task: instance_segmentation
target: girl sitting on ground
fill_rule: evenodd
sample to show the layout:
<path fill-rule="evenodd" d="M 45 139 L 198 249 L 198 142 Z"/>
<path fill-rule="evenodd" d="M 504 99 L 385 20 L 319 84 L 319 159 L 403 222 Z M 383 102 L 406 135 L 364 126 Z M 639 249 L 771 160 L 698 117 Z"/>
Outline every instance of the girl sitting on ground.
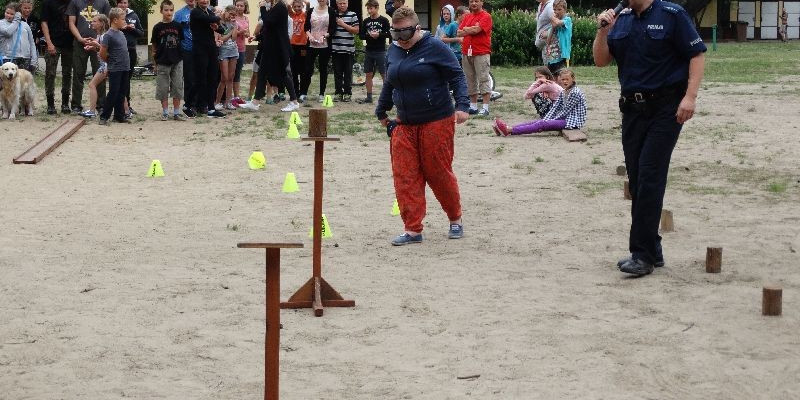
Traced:
<path fill-rule="evenodd" d="M 96 109 L 98 96 L 97 87 L 106 80 L 108 75 L 107 64 L 105 61 L 99 60 L 100 64 L 97 71 L 88 84 L 89 92 L 89 103 L 87 109 L 79 114 L 86 118 L 95 118 L 98 114 Z M 96 38 L 88 38 L 83 50 L 96 52 L 100 50 L 100 43 L 103 36 L 109 28 L 109 21 L 106 15 L 102 14 L 98 14 L 91 20 L 91 27 L 97 34 Z"/>
<path fill-rule="evenodd" d="M 534 73 L 536 80 L 525 93 L 524 98 L 532 101 L 537 112 L 541 118 L 544 118 L 563 90 L 563 88 L 556 82 L 554 77 L 547 67 L 542 66 L 535 68 Z"/>
<path fill-rule="evenodd" d="M 519 135 L 547 131 L 554 131 L 566 129 L 579 129 L 586 123 L 586 100 L 584 94 L 576 85 L 573 71 L 565 68 L 558 73 L 559 82 L 564 89 L 543 119 L 528 122 L 516 125 L 510 129 L 505 122 L 497 118 L 492 126 L 497 136 Z"/>

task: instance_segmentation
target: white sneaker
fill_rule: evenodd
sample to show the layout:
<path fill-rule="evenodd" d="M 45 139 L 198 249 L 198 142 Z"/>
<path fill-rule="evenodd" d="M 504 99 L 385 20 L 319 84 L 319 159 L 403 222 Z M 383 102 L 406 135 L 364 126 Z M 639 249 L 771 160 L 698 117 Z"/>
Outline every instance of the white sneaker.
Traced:
<path fill-rule="evenodd" d="M 222 103 L 216 103 L 214 107 L 216 111 L 221 111 L 225 108 L 224 107 Z"/>
<path fill-rule="evenodd" d="M 236 107 L 231 103 L 226 103 L 225 108 L 225 109 L 230 110 L 234 110 L 238 107 Z"/>
<path fill-rule="evenodd" d="M 324 94 L 320 94 L 318 98 L 318 100 L 321 104 L 322 103 L 324 102 L 325 96 Z"/>
<path fill-rule="evenodd" d="M 300 97 L 299 95 L 298 102 L 300 103 L 304 103 L 306 101 L 307 97 L 306 95 L 301 95 Z"/>
<path fill-rule="evenodd" d="M 239 108 L 252 111 L 258 111 L 260 106 L 259 104 L 255 104 L 250 101 L 240 105 Z"/>
<path fill-rule="evenodd" d="M 289 112 L 297 110 L 300 106 L 299 105 L 296 101 L 290 101 L 286 106 L 281 109 L 282 112 Z"/>

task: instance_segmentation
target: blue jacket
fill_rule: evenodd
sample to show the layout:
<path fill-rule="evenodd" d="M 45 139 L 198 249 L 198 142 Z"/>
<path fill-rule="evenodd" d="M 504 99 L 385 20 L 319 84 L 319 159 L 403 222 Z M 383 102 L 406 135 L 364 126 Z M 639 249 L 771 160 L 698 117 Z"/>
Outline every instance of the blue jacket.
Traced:
<path fill-rule="evenodd" d="M 386 76 L 375 112 L 379 119 L 387 118 L 387 112 L 396 106 L 398 119 L 401 124 L 419 124 L 435 121 L 453 115 L 455 109 L 466 112 L 469 107 L 465 77 L 462 68 L 448 45 L 426 33 L 408 52 L 393 42 L 387 51 Z M 454 107 L 449 90 L 453 90 L 456 103 Z"/>
<path fill-rule="evenodd" d="M 181 43 L 182 50 L 190 52 L 192 51 L 192 35 L 189 22 L 190 20 L 190 14 L 192 9 L 187 6 L 185 6 L 174 13 L 173 20 L 181 25 L 183 29 L 183 34 L 184 39 Z"/>

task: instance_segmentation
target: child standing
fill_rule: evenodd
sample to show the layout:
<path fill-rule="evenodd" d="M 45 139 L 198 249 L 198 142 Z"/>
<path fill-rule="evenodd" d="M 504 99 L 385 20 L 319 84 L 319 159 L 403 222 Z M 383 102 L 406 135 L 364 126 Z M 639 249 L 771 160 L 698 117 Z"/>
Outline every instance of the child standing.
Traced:
<path fill-rule="evenodd" d="M 379 4 L 377 0 L 367 0 L 366 7 L 369 15 L 364 20 L 361 26 L 360 33 L 360 39 L 366 40 L 364 63 L 364 71 L 366 74 L 366 97 L 362 100 L 356 101 L 360 104 L 369 104 L 373 103 L 372 95 L 373 83 L 373 78 L 376 70 L 384 80 L 386 65 L 386 40 L 390 38 L 389 30 L 390 26 L 388 19 L 386 17 L 378 15 L 378 8 Z"/>
<path fill-rule="evenodd" d="M 463 37 L 457 37 L 458 24 L 454 20 L 455 10 L 453 6 L 448 4 L 442 8 L 439 24 L 436 31 L 436 36 L 449 45 L 459 62 L 461 62 L 462 51 L 461 44 L 463 40 Z"/>
<path fill-rule="evenodd" d="M 359 31 L 359 17 L 352 11 L 348 10 L 348 0 L 337 0 L 336 25 L 335 33 L 333 37 L 331 50 L 332 54 L 334 70 L 335 94 L 339 101 L 350 102 L 352 95 L 352 70 L 354 61 L 355 47 L 355 36 Z"/>
<path fill-rule="evenodd" d="M 517 135 L 548 131 L 567 129 L 579 129 L 586 123 L 586 99 L 581 90 L 576 86 L 574 72 L 565 68 L 558 73 L 559 82 L 564 89 L 545 117 L 540 120 L 532 121 L 517 125 L 509 129 L 503 121 L 497 118 L 493 126 L 496 135 Z"/>
<path fill-rule="evenodd" d="M 232 104 L 236 107 L 246 102 L 240 98 L 240 90 L 241 72 L 244 65 L 246 54 L 246 40 L 250 39 L 249 20 L 246 14 L 249 14 L 249 8 L 247 0 L 236 0 L 234 4 L 235 8 L 235 22 L 238 32 L 236 39 L 237 49 L 239 53 L 233 80 L 233 99 Z"/>
<path fill-rule="evenodd" d="M 100 59 L 100 64 L 97 71 L 92 78 L 88 85 L 89 91 L 89 101 L 88 108 L 79 114 L 86 118 L 93 118 L 97 116 L 97 112 L 98 86 L 106 80 L 108 75 L 107 70 L 107 63 Z M 104 14 L 98 14 L 91 20 L 91 27 L 97 34 L 97 38 L 87 38 L 84 50 L 88 52 L 96 52 L 100 50 L 100 44 L 105 33 L 109 28 L 109 20 Z"/>
<path fill-rule="evenodd" d="M 18 11 L 19 7 L 17 3 L 12 2 L 5 5 L 5 18 L 0 21 L 0 56 L 3 62 L 9 61 L 14 63 L 20 68 L 31 70 L 36 65 L 38 58 L 38 54 L 30 27 L 26 23 L 21 21 L 21 15 Z"/>
<path fill-rule="evenodd" d="M 563 90 L 561 86 L 554 81 L 554 77 L 547 67 L 541 66 L 536 68 L 534 72 L 536 80 L 525 93 L 524 98 L 532 100 L 535 108 L 540 117 L 544 118 L 547 113 L 550 109 L 554 101 L 556 101 Z"/>
<path fill-rule="evenodd" d="M 121 30 L 126 39 L 130 63 L 130 70 L 128 76 L 129 82 L 132 77 L 134 67 L 137 63 L 138 59 L 136 48 L 138 38 L 144 36 L 144 30 L 139 17 L 133 9 L 128 8 L 129 0 L 117 0 L 117 7 L 125 11 L 125 25 Z M 128 105 L 128 116 L 135 112 L 130 105 L 130 81 L 128 84 L 128 90 L 125 94 L 126 101 Z"/>
<path fill-rule="evenodd" d="M 788 30 L 787 32 L 788 24 L 788 13 L 786 9 L 786 3 L 784 2 L 783 10 L 780 16 L 781 24 L 779 28 L 779 33 L 782 41 L 787 43 L 788 39 Z"/>
<path fill-rule="evenodd" d="M 127 42 L 121 30 L 126 24 L 125 19 L 125 11 L 117 7 L 110 9 L 109 16 L 110 28 L 102 38 L 100 53 L 100 58 L 106 62 L 109 76 L 109 91 L 99 121 L 100 125 L 107 125 L 113 109 L 115 123 L 130 123 L 130 120 L 125 118 L 125 112 L 123 108 L 124 97 L 129 85 L 128 75 L 130 68 L 129 54 L 127 50 Z"/>
<path fill-rule="evenodd" d="M 569 66 L 569 60 L 571 55 L 572 22 L 570 17 L 566 15 L 567 5 L 566 0 L 555 0 L 553 3 L 553 11 L 554 15 L 551 18 L 551 29 L 546 47 L 547 61 L 547 66 L 554 75 L 561 69 Z"/>
<path fill-rule="evenodd" d="M 290 27 L 291 31 L 290 42 L 292 50 L 291 61 L 292 80 L 295 88 L 299 94 L 302 77 L 305 73 L 305 61 L 308 43 L 308 36 L 304 29 L 306 18 L 306 13 L 303 8 L 305 4 L 303 0 L 293 0 L 289 11 L 289 15 L 292 24 Z M 302 103 L 306 100 L 306 96 L 302 94 L 298 96 L 298 102 Z"/>
<path fill-rule="evenodd" d="M 162 121 L 169 120 L 168 105 L 168 99 L 171 95 L 173 102 L 173 120 L 180 121 L 185 120 L 180 110 L 180 103 L 183 97 L 183 66 L 181 50 L 181 43 L 183 39 L 183 30 L 181 25 L 173 20 L 174 6 L 170 0 L 163 0 L 159 7 L 162 15 L 162 21 L 157 23 L 153 28 L 151 39 L 153 53 L 152 58 L 155 63 L 157 77 L 156 84 L 156 99 L 160 100 L 162 108 Z"/>
<path fill-rule="evenodd" d="M 220 81 L 217 87 L 215 109 L 220 110 L 224 108 L 231 110 L 236 108 L 231 102 L 233 99 L 233 82 L 239 55 L 238 48 L 236 41 L 239 32 L 235 20 L 235 6 L 229 4 L 224 10 L 220 27 L 222 31 L 218 39 L 222 42 L 218 55 L 220 71 Z M 223 102 L 222 98 L 223 94 L 230 96 L 230 100 Z"/>

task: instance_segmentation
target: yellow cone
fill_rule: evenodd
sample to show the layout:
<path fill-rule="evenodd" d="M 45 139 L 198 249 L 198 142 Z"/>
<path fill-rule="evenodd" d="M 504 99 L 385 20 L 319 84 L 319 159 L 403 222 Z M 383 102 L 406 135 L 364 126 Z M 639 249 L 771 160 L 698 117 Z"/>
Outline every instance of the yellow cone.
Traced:
<path fill-rule="evenodd" d="M 265 167 L 265 157 L 263 153 L 259 151 L 254 151 L 250 156 L 248 160 L 249 169 L 253 170 L 264 169 Z"/>
<path fill-rule="evenodd" d="M 303 125 L 303 123 L 299 116 L 299 113 L 295 111 L 293 111 L 290 116 L 289 123 L 292 124 L 299 125 Z"/>
<path fill-rule="evenodd" d="M 286 137 L 290 139 L 296 139 L 300 138 L 299 132 L 295 124 L 290 122 Z"/>
<path fill-rule="evenodd" d="M 321 237 L 324 238 L 330 238 L 333 236 L 327 219 L 325 214 L 322 214 L 322 233 Z M 309 233 L 309 238 L 313 238 L 314 232 L 314 228 L 313 225 Z"/>
<path fill-rule="evenodd" d="M 294 173 L 287 173 L 284 181 L 282 191 L 285 193 L 291 193 L 299 191 L 298 182 L 297 184 L 296 178 Z"/>
<path fill-rule="evenodd" d="M 333 107 L 333 101 L 331 95 L 326 95 L 323 101 L 322 106 L 325 107 Z"/>
<path fill-rule="evenodd" d="M 159 160 L 153 160 L 150 167 L 148 171 L 147 177 L 162 177 L 164 176 L 164 172 L 162 168 L 162 166 Z"/>
<path fill-rule="evenodd" d="M 399 202 L 395 199 L 391 210 L 391 214 L 392 216 L 396 216 L 400 215 Z"/>

